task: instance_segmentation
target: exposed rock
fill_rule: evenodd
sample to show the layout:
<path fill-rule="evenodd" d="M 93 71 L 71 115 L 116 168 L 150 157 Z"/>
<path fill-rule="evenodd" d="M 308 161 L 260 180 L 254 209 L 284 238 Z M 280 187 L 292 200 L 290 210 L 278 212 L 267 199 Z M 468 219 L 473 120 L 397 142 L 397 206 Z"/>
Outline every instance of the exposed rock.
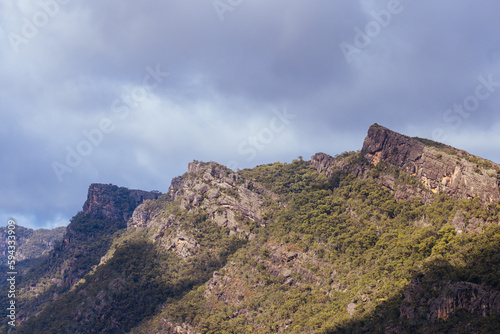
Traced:
<path fill-rule="evenodd" d="M 167 239 L 167 241 L 163 242 L 164 246 L 167 251 L 173 251 L 182 258 L 186 258 L 191 256 L 197 253 L 197 251 L 200 246 L 196 240 L 190 236 L 186 234 L 181 231 L 175 235 Z"/>
<path fill-rule="evenodd" d="M 317 153 L 311 157 L 311 162 L 318 172 L 320 173 L 324 172 L 327 177 L 329 177 L 332 173 L 334 169 L 339 167 L 335 164 L 336 160 L 336 159 L 329 155 L 321 152 Z"/>
<path fill-rule="evenodd" d="M 195 161 L 188 164 L 188 172 L 181 178 L 174 179 L 169 189 L 169 194 L 172 200 L 180 199 L 180 209 L 197 208 L 206 210 L 209 219 L 221 226 L 229 228 L 232 234 L 242 234 L 252 238 L 250 228 L 241 221 L 246 219 L 255 222 L 260 226 L 264 226 L 263 214 L 264 212 L 263 203 L 266 197 L 277 200 L 277 196 L 258 184 L 246 179 L 227 168 L 219 164 L 212 162 L 207 163 Z"/>
<path fill-rule="evenodd" d="M 365 138 L 362 151 L 366 158 L 375 165 L 382 161 L 401 167 L 417 167 L 412 163 L 419 159 L 422 156 L 425 145 L 419 141 L 392 131 L 384 127 L 375 124 L 369 128 L 367 137 Z"/>
<path fill-rule="evenodd" d="M 354 303 L 349 303 L 346 308 L 348 314 L 350 315 L 354 315 L 356 311 L 356 306 L 358 306 Z"/>
<path fill-rule="evenodd" d="M 399 134 L 384 127 L 375 124 L 370 127 L 361 151 L 362 157 L 372 164 L 376 166 L 382 163 L 386 166 L 396 166 L 400 170 L 415 178 L 421 185 L 396 186 L 396 178 L 389 174 L 385 174 L 380 177 L 379 181 L 394 193 L 397 200 L 419 197 L 425 202 L 429 202 L 431 193 L 443 192 L 451 196 L 462 199 L 479 197 L 482 203 L 500 202 L 500 165 L 470 154 L 462 150 L 426 139 L 414 138 Z M 342 170 L 364 179 L 369 176 L 369 166 L 359 161 L 352 163 L 353 159 L 360 158 L 354 153 L 347 152 L 339 156 L 332 157 L 324 153 L 318 153 L 311 157 L 311 163 L 319 172 L 323 172 L 327 177 L 331 176 L 335 170 Z"/>
<path fill-rule="evenodd" d="M 207 283 L 204 295 L 208 302 L 215 304 L 223 303 L 227 305 L 237 306 L 246 300 L 250 299 L 258 294 L 261 288 L 267 284 L 266 279 L 259 274 L 259 270 L 268 273 L 275 278 L 285 286 L 294 286 L 301 290 L 306 289 L 308 286 L 313 285 L 321 289 L 326 297 L 330 294 L 333 288 L 331 283 L 337 278 L 336 273 L 331 276 L 326 278 L 317 272 L 313 272 L 310 268 L 325 268 L 329 265 L 313 255 L 311 251 L 306 252 L 294 250 L 295 246 L 288 244 L 277 244 L 273 242 L 268 242 L 262 246 L 261 251 L 269 255 L 262 257 L 258 252 L 254 252 L 253 259 L 257 265 L 250 268 L 242 268 L 233 261 L 227 264 L 222 271 L 212 273 L 213 277 Z"/>
<path fill-rule="evenodd" d="M 176 220 L 175 216 L 171 215 L 166 218 L 164 210 L 157 210 L 151 209 L 148 203 L 143 203 L 138 206 L 134 211 L 131 217 L 127 223 L 127 228 L 134 227 L 141 227 L 150 229 L 150 230 L 158 228 L 157 234 L 154 238 L 155 240 L 158 234 L 163 234 L 166 229 L 171 227 L 175 220 Z"/>
<path fill-rule="evenodd" d="M 457 234 L 462 234 L 465 229 L 466 226 L 465 221 L 465 217 L 462 211 L 458 210 L 460 211 L 457 211 L 452 221 L 451 225 L 455 227 L 455 229 L 457 232 Z"/>
<path fill-rule="evenodd" d="M 468 233 L 481 233 L 484 227 L 488 226 L 492 223 L 487 222 L 482 219 L 477 217 L 473 217 L 469 219 L 466 218 L 463 212 L 460 210 L 456 212 L 456 213 L 451 223 L 451 225 L 455 227 L 457 234 Z"/>
<path fill-rule="evenodd" d="M 139 204 L 146 200 L 156 199 L 162 194 L 156 190 L 151 192 L 139 190 L 130 190 L 130 189 L 109 184 L 91 184 L 88 191 L 87 199 L 83 207 L 84 214 L 103 214 L 106 218 L 114 220 L 122 220 L 127 221 L 135 208 Z"/>
<path fill-rule="evenodd" d="M 376 124 L 370 127 L 361 151 L 366 158 L 375 165 L 383 162 L 389 165 L 397 166 L 416 178 L 423 184 L 425 188 L 435 193 L 442 192 L 461 199 L 470 198 L 478 196 L 483 203 L 487 203 L 500 201 L 500 193 L 499 189 L 500 181 L 498 177 L 499 165 L 446 145 L 423 139 L 412 138 L 400 134 Z"/>
<path fill-rule="evenodd" d="M 167 200 L 149 201 L 139 205 L 132 214 L 127 224 L 127 228 L 145 228 L 151 241 L 156 242 L 166 251 L 174 252 L 182 258 L 187 258 L 198 253 L 200 246 L 194 235 L 194 231 L 188 232 L 183 225 L 182 218 L 167 213 L 168 202 L 177 202 L 180 210 L 206 214 L 206 218 L 218 225 L 230 229 L 229 233 L 250 240 L 254 238 L 253 229 L 257 227 L 265 226 L 265 220 L 263 219 L 265 199 L 278 199 L 277 195 L 273 194 L 257 183 L 247 180 L 222 165 L 212 162 L 207 163 L 195 161 L 188 164 L 188 172 L 182 176 L 174 178 L 169 189 Z"/>
<path fill-rule="evenodd" d="M 156 332 L 153 334 L 196 334 L 199 332 L 194 331 L 193 327 L 190 325 L 185 323 L 179 324 L 168 321 L 162 318 L 163 322 L 161 325 L 161 332 Z"/>
<path fill-rule="evenodd" d="M 317 153 L 311 157 L 311 163 L 316 169 L 320 173 L 324 173 L 326 177 L 330 177 L 335 170 L 342 170 L 345 172 L 350 173 L 358 177 L 362 178 L 366 177 L 365 173 L 366 173 L 367 168 L 362 162 L 354 163 L 352 161 L 358 157 L 356 153 L 352 152 L 346 152 L 340 155 L 333 157 L 327 154 L 321 152 Z"/>
<path fill-rule="evenodd" d="M 319 173 L 324 173 L 325 177 L 330 177 L 336 171 L 340 170 L 352 174 L 361 179 L 365 179 L 370 177 L 370 172 L 373 168 L 369 166 L 369 162 L 361 153 L 355 152 L 347 152 L 335 157 L 330 156 L 324 153 L 317 153 L 311 157 L 311 163 Z M 387 173 L 379 176 L 378 180 L 384 187 L 392 192 L 397 201 L 419 197 L 422 202 L 426 203 L 430 202 L 432 192 L 418 186 L 419 185 L 404 184 L 397 184 L 397 180 L 395 176 Z"/>

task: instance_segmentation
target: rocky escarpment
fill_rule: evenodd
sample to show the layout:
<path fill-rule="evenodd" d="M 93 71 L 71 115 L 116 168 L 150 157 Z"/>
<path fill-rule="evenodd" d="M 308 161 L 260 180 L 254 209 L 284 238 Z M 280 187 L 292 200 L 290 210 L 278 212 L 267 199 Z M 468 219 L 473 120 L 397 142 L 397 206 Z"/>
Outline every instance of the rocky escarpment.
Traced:
<path fill-rule="evenodd" d="M 76 245 L 86 241 L 97 234 L 108 236 L 120 229 L 126 228 L 126 223 L 138 205 L 149 199 L 156 199 L 162 194 L 156 190 L 151 192 L 139 190 L 131 190 L 124 187 L 120 187 L 110 184 L 90 184 L 88 192 L 87 199 L 83 206 L 82 219 L 77 221 L 73 221 L 68 225 L 66 234 L 63 239 L 61 246 L 62 250 L 67 250 L 81 247 Z M 89 223 L 90 219 L 100 219 L 100 224 L 106 225 L 95 231 L 91 231 L 97 227 Z"/>
<path fill-rule="evenodd" d="M 361 154 L 353 152 L 346 152 L 336 156 L 337 157 L 333 157 L 325 153 L 319 152 L 321 153 L 317 153 L 311 157 L 311 163 L 316 169 L 320 173 L 324 173 L 326 177 L 330 177 L 336 170 L 341 170 L 347 173 L 350 173 L 360 178 L 365 178 L 368 176 L 364 158 Z"/>
<path fill-rule="evenodd" d="M 189 163 L 187 172 L 183 176 L 174 178 L 168 192 L 169 201 L 177 201 L 180 210 L 205 213 L 207 219 L 220 226 L 229 229 L 230 235 L 236 235 L 241 238 L 251 240 L 254 236 L 253 229 L 265 226 L 266 223 L 264 217 L 265 208 L 264 204 L 265 200 L 277 200 L 277 196 L 264 188 L 259 184 L 246 179 L 222 165 L 212 162 L 203 162 L 196 161 Z M 167 214 L 161 210 L 157 210 L 154 202 L 148 202 L 141 205 L 136 209 L 128 223 L 128 228 L 136 228 L 141 227 L 155 232 L 152 236 L 153 241 L 162 238 L 161 243 L 167 251 L 173 251 L 184 258 L 196 253 L 199 245 L 195 237 L 181 227 L 182 219 L 174 214 Z"/>
<path fill-rule="evenodd" d="M 376 124 L 371 126 L 365 139 L 361 152 L 365 158 L 374 165 L 381 163 L 395 166 L 407 172 L 421 182 L 425 188 L 435 193 L 442 192 L 454 197 L 464 199 L 478 196 L 483 203 L 500 202 L 500 165 L 494 163 L 449 146 L 424 139 L 414 138 L 402 135 Z"/>
<path fill-rule="evenodd" d="M 274 278 L 285 286 L 291 286 L 302 289 L 311 284 L 319 287 L 325 295 L 330 295 L 334 290 L 338 290 L 339 286 L 335 284 L 336 272 L 332 271 L 329 275 L 324 275 L 314 271 L 310 268 L 327 268 L 329 264 L 316 257 L 313 251 L 303 251 L 295 245 L 280 244 L 270 241 L 260 246 L 258 251 L 253 252 L 251 260 L 254 264 L 249 271 L 238 266 L 234 261 L 230 263 L 220 272 L 214 272 L 212 278 L 207 284 L 204 295 L 207 300 L 212 303 L 222 302 L 227 305 L 240 305 L 244 297 L 255 296 L 258 290 L 266 285 L 266 280 L 259 280 L 259 270 L 269 273 Z"/>
<path fill-rule="evenodd" d="M 432 192 L 421 185 L 417 183 L 416 179 L 412 180 L 405 179 L 406 172 L 401 172 L 397 168 L 397 173 L 393 173 L 388 170 L 387 165 L 381 169 L 386 171 L 380 172 L 381 166 L 374 167 L 362 152 L 357 152 L 346 152 L 334 157 L 324 153 L 317 153 L 311 157 L 311 163 L 319 173 L 323 173 L 327 177 L 332 177 L 335 173 L 340 171 L 346 173 L 351 174 L 361 179 L 374 178 L 386 188 L 392 192 L 396 200 L 401 200 L 413 198 L 419 198 L 422 202 L 427 203 L 432 200 Z"/>
<path fill-rule="evenodd" d="M 40 311 L 50 300 L 55 300 L 77 283 L 91 270 L 92 266 L 97 265 L 101 257 L 106 253 L 112 242 L 114 233 L 127 227 L 126 222 L 136 207 L 146 199 L 154 199 L 160 196 L 160 192 L 151 192 L 129 189 L 112 185 L 93 184 L 89 187 L 87 199 L 82 210 L 72 218 L 61 241 L 55 244 L 48 257 L 38 264 L 39 267 L 30 278 L 18 285 L 20 293 L 25 294 L 27 306 L 18 312 L 20 321 L 24 321 Z"/>
<path fill-rule="evenodd" d="M 219 225 L 230 229 L 232 233 L 243 233 L 247 235 L 251 235 L 251 230 L 242 226 L 242 224 L 238 224 L 237 219 L 239 215 L 241 220 L 246 219 L 256 223 L 259 226 L 264 226 L 265 222 L 263 218 L 264 210 L 263 204 L 265 200 L 277 200 L 278 197 L 257 183 L 246 179 L 224 166 L 214 163 L 206 163 L 195 161 L 188 165 L 188 169 L 187 176 L 184 180 L 181 187 L 172 190 L 172 199 L 181 198 L 180 208 L 188 208 L 198 206 L 206 210 L 209 218 Z"/>
<path fill-rule="evenodd" d="M 143 202 L 145 200 L 156 199 L 162 194 L 157 191 L 151 191 L 133 190 L 109 184 L 91 184 L 89 188 L 86 202 L 84 203 L 83 210 L 85 214 L 103 214 L 106 218 L 114 220 L 123 220 L 127 221 L 136 206 Z"/>

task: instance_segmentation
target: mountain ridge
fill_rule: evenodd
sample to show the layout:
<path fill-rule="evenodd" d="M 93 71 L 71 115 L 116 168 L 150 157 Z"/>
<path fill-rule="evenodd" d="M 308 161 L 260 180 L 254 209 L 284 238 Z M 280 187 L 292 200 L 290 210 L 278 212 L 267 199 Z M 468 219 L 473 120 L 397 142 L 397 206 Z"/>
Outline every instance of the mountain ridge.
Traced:
<path fill-rule="evenodd" d="M 63 284 L 64 290 L 53 290 L 44 300 L 23 291 L 26 301 L 39 306 L 24 313 L 18 333 L 53 333 L 57 332 L 88 333 L 219 333 L 223 332 L 302 333 L 381 333 L 476 332 L 493 333 L 500 316 L 498 307 L 500 263 L 500 205 L 498 201 L 498 165 L 454 148 L 427 140 L 408 137 L 375 124 L 370 127 L 361 151 L 346 152 L 334 157 L 318 152 L 308 162 L 300 158 L 288 163 L 274 163 L 236 172 L 215 162 L 190 162 L 186 173 L 173 179 L 167 193 L 127 190 L 111 185 L 91 185 L 84 210 L 74 217 L 60 246 L 51 253 L 53 271 L 43 271 L 31 281 L 44 277 Z M 56 274 L 61 269 L 70 276 Z"/>
<path fill-rule="evenodd" d="M 20 301 L 20 310 L 17 315 L 21 321 L 28 319 L 33 313 L 37 313 L 49 303 L 68 291 L 86 275 L 93 266 L 98 264 L 100 259 L 105 253 L 111 243 L 114 234 L 126 228 L 126 222 L 137 205 L 142 202 L 144 198 L 153 199 L 160 197 L 160 192 L 148 192 L 128 189 L 111 185 L 93 184 L 89 186 L 88 197 L 83 206 L 84 211 L 81 211 L 74 216 L 59 241 L 53 243 L 51 250 L 42 261 L 38 261 L 28 270 L 19 277 L 21 283 L 17 287 L 21 295 L 27 297 Z M 29 306 L 24 303 L 29 299 Z"/>

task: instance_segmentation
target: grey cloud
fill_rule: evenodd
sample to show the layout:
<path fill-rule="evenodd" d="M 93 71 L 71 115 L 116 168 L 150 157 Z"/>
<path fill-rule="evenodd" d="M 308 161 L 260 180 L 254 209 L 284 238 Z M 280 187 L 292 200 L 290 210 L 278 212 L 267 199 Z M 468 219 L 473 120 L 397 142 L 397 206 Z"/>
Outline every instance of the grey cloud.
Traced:
<path fill-rule="evenodd" d="M 348 63 L 339 46 L 341 42 L 354 43 L 355 27 L 362 29 L 374 18 L 371 12 L 387 9 L 389 1 L 284 1 L 244 0 L 221 20 L 211 1 L 180 0 L 135 2 L 114 0 L 102 2 L 67 2 L 16 55 L 9 43 L 9 33 L 21 31 L 24 19 L 41 10 L 38 2 L 22 9 L 12 0 L 0 4 L 0 75 L 0 154 L 2 163 L 0 205 L 0 217 L 17 214 L 34 226 L 62 223 L 81 209 L 89 182 L 115 183 L 121 186 L 166 191 L 171 178 L 184 172 L 190 159 L 213 160 L 243 168 L 277 160 L 289 161 L 301 154 L 305 158 L 318 151 L 334 154 L 360 148 L 368 126 L 375 122 L 408 134 L 431 138 L 435 129 L 443 129 L 449 143 L 500 162 L 498 138 L 500 90 L 494 92 L 457 125 L 443 117 L 445 112 L 474 92 L 479 76 L 493 75 L 500 83 L 499 5 L 491 1 L 399 1 L 403 9 Z M 54 161 L 65 164 L 68 146 L 75 151 L 86 138 L 83 132 L 98 129 L 102 119 L 111 119 L 114 128 L 89 149 L 93 151 L 59 181 L 52 167 Z M 127 115 L 116 112 L 116 103 L 142 87 L 148 66 L 170 73 L 133 108 L 120 103 Z M 279 132 L 269 132 L 273 110 L 285 108 L 296 117 Z M 259 142 L 259 149 L 251 146 L 249 139 L 265 133 L 272 136 L 271 142 Z"/>

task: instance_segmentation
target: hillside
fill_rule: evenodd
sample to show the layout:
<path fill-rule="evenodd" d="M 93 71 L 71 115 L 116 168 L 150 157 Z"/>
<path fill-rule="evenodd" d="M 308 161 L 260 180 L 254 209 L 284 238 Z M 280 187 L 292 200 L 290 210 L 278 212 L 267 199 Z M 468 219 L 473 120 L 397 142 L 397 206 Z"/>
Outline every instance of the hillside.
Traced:
<path fill-rule="evenodd" d="M 54 243 L 53 247 L 47 255 L 34 262 L 24 271 L 23 261 L 19 264 L 23 270 L 17 277 L 18 281 L 16 285 L 18 296 L 16 303 L 18 307 L 17 318 L 22 321 L 37 313 L 61 295 L 67 292 L 91 270 L 93 266 L 97 265 L 100 259 L 107 251 L 116 233 L 126 228 L 126 222 L 138 204 L 147 199 L 154 199 L 159 197 L 159 193 L 128 189 L 111 185 L 93 184 L 89 187 L 88 198 L 84 205 L 84 210 L 75 215 L 65 230 L 64 236 Z M 5 303 L 8 295 L 1 295 L 0 302 Z"/>
<path fill-rule="evenodd" d="M 369 130 L 361 150 L 334 156 L 319 152 L 308 161 L 300 157 L 290 163 L 275 163 L 235 172 L 215 162 L 191 162 L 185 175 L 174 178 L 166 194 L 131 191 L 113 186 L 91 185 L 84 210 L 74 217 L 62 242 L 57 245 L 43 265 L 33 267 L 22 280 L 20 298 L 23 303 L 18 333 L 452 333 L 499 333 L 500 313 L 500 165 L 460 150 L 425 139 L 407 137 L 375 124 Z"/>

